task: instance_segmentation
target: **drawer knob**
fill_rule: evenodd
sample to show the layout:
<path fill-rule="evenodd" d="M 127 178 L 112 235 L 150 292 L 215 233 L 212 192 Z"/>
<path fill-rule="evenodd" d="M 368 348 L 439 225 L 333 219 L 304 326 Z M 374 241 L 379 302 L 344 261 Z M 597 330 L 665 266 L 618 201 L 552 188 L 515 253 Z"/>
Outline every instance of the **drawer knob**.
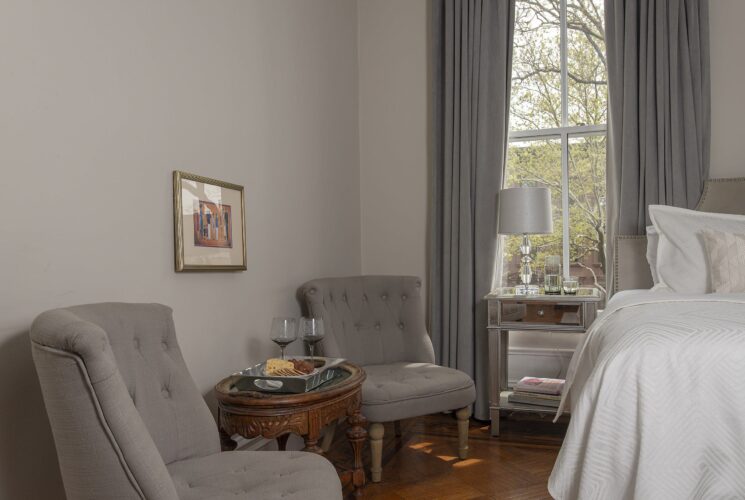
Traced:
<path fill-rule="evenodd" d="M 542 309 L 538 309 L 537 314 L 537 316 L 542 317 L 546 314 L 545 313 L 544 309 L 540 308 Z"/>

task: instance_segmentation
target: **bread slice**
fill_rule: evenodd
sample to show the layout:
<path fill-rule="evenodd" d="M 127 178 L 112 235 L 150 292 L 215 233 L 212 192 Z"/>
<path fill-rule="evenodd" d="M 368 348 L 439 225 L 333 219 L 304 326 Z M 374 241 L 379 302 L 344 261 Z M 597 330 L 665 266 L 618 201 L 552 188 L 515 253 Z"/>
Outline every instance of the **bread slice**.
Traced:
<path fill-rule="evenodd" d="M 289 370 L 294 372 L 294 365 L 292 362 L 275 358 L 271 358 L 267 360 L 265 367 L 265 374 L 272 376 L 277 375 L 281 375 Z"/>

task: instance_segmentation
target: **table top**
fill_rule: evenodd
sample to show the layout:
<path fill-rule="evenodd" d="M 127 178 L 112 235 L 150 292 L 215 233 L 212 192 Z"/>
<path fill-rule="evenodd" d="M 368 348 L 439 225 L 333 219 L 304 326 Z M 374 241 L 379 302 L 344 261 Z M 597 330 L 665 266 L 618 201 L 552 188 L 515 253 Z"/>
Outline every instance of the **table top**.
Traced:
<path fill-rule="evenodd" d="M 576 294 L 571 295 L 567 294 L 544 294 L 542 287 L 537 294 L 517 294 L 515 287 L 506 287 L 502 288 L 497 288 L 485 297 L 488 300 L 493 299 L 506 300 L 533 301 L 546 302 L 601 302 L 603 295 L 599 289 L 590 287 L 581 287 Z"/>
<path fill-rule="evenodd" d="M 240 390 L 241 375 L 235 374 L 225 378 L 215 386 L 215 392 L 219 403 L 235 406 L 266 407 L 271 407 L 275 408 L 301 406 L 324 401 L 354 390 L 360 386 L 366 377 L 365 372 L 358 366 L 346 361 L 331 369 L 336 371 L 336 376 L 307 393 L 282 393 L 262 392 L 254 390 Z"/>

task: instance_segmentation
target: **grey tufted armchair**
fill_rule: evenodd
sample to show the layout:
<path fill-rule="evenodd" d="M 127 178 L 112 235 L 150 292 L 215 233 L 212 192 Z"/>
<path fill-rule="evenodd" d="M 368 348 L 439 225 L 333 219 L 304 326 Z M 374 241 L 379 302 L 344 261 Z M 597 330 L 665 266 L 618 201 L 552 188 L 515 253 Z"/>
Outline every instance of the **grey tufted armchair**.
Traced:
<path fill-rule="evenodd" d="M 369 431 L 372 456 L 371 476 L 373 482 L 381 481 L 383 423 L 450 410 L 457 410 L 460 458 L 466 458 L 468 450 L 468 422 L 475 397 L 474 383 L 469 376 L 457 370 L 435 365 L 433 347 L 425 327 L 421 293 L 421 281 L 415 277 L 389 276 L 359 276 L 357 277 L 319 279 L 303 284 L 301 291 L 311 316 L 323 318 L 326 325 L 326 337 L 323 348 L 326 355 L 345 358 L 364 367 L 367 377 L 362 388 L 362 411 L 371 423 Z"/>
<path fill-rule="evenodd" d="M 333 465 L 320 456 L 302 452 L 220 452 L 218 433 L 213 417 L 188 372 L 176 339 L 171 309 L 157 304 L 102 303 L 53 310 L 41 314 L 34 322 L 30 332 L 32 351 L 55 441 L 66 494 L 69 500 L 94 499 L 200 500 L 205 499 L 341 499 L 341 486 Z"/>

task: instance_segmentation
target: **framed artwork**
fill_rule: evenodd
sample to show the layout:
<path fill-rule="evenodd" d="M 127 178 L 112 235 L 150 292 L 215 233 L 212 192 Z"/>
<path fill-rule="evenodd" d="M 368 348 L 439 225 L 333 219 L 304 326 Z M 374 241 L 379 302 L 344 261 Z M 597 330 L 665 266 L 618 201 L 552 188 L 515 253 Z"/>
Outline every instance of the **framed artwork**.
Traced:
<path fill-rule="evenodd" d="M 242 186 L 180 171 L 173 171 L 175 268 L 176 272 L 201 271 L 247 270 L 244 212 L 244 190 Z"/>

